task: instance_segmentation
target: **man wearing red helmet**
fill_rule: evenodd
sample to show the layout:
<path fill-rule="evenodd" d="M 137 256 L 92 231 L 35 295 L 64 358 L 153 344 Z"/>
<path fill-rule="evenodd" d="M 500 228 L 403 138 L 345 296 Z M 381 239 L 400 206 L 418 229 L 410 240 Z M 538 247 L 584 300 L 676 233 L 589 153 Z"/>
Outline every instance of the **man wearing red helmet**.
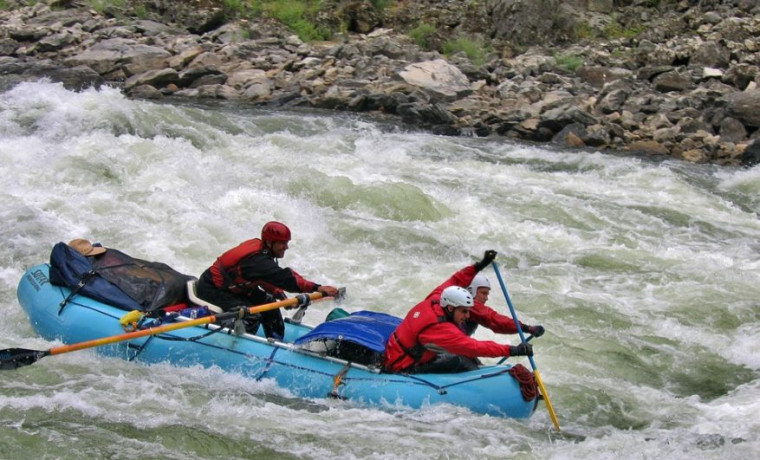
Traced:
<path fill-rule="evenodd" d="M 306 279 L 290 268 L 283 268 L 279 266 L 277 259 L 284 257 L 291 235 L 289 228 L 280 222 L 268 222 L 262 228 L 261 237 L 248 240 L 222 254 L 201 276 L 197 284 L 197 296 L 218 306 L 227 312 L 238 307 L 248 307 L 268 303 L 278 299 L 285 299 L 285 291 L 305 293 L 318 291 L 327 296 L 336 296 L 339 290 L 332 286 L 323 286 Z M 261 313 L 260 320 L 263 326 L 266 337 L 282 338 L 284 334 L 284 323 L 279 308 Z M 260 322 L 248 320 L 246 324 L 246 332 L 255 333 Z"/>

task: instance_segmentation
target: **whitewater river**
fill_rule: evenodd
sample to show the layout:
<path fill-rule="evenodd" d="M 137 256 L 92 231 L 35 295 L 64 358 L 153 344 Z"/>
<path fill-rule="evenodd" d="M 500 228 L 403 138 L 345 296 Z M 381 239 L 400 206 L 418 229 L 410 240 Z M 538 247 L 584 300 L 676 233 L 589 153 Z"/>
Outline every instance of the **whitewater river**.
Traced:
<path fill-rule="evenodd" d="M 164 262 L 196 277 L 223 251 L 257 234 L 263 222 L 276 219 L 289 224 L 295 236 L 282 263 L 318 282 L 348 287 L 347 310 L 373 309 L 400 316 L 454 271 L 480 258 L 486 249 L 496 249 L 514 305 L 522 322 L 545 325 L 546 335 L 534 341 L 535 358 L 565 434 L 556 434 L 544 404 L 527 422 L 479 415 L 460 408 L 441 406 L 412 410 L 380 410 L 327 399 L 301 400 L 269 381 L 256 382 L 215 369 L 148 366 L 99 356 L 92 349 L 48 357 L 21 369 L 0 371 L 0 458 L 9 459 L 361 459 L 760 459 L 760 168 L 737 169 L 574 151 L 560 151 L 496 140 L 445 137 L 406 132 L 348 115 L 267 111 L 226 105 L 168 104 L 129 100 L 113 89 L 72 93 L 55 84 L 23 84 L 0 94 L 0 346 L 45 349 L 61 344 L 37 338 L 16 298 L 16 285 L 27 267 L 47 261 L 53 244 L 82 236 L 140 258 Z M 304 321 L 319 323 L 334 305 L 324 302 L 311 307 Z M 491 268 L 492 306 L 509 313 Z M 515 336 L 498 336 L 481 328 L 475 337 L 517 343 Z"/>

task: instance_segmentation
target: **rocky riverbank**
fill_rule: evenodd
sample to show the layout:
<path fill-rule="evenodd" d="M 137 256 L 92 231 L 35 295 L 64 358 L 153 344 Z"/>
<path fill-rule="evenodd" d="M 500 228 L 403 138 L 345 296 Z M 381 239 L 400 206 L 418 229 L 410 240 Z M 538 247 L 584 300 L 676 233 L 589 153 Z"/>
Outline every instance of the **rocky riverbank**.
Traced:
<path fill-rule="evenodd" d="M 553 142 L 563 146 L 678 157 L 690 161 L 733 165 L 758 163 L 760 154 L 760 16 L 760 6 L 753 0 L 652 1 L 648 0 L 536 0 L 532 2 L 503 0 L 464 2 L 397 2 L 395 10 L 380 13 L 367 2 L 351 2 L 335 12 L 351 26 L 334 41 L 306 43 L 273 19 L 222 21 L 212 2 L 196 2 L 192 9 L 175 8 L 177 2 L 148 2 L 152 10 L 140 9 L 142 18 L 98 12 L 75 2 L 54 1 L 0 11 L 0 90 L 21 81 L 45 76 L 75 90 L 105 84 L 120 86 L 131 97 L 156 99 L 177 97 L 220 98 L 254 104 L 283 107 L 308 107 L 374 113 L 394 118 L 408 126 L 448 135 L 500 136 L 534 142 Z M 404 32 L 420 22 L 433 23 L 448 34 L 487 34 L 492 48 L 485 63 L 475 63 L 463 53 L 446 56 L 422 48 Z M 610 39 L 579 39 L 582 25 L 598 31 L 627 24 L 638 32 Z M 545 10 L 563 13 L 561 26 L 545 18 Z M 571 58 L 582 64 L 569 65 Z"/>

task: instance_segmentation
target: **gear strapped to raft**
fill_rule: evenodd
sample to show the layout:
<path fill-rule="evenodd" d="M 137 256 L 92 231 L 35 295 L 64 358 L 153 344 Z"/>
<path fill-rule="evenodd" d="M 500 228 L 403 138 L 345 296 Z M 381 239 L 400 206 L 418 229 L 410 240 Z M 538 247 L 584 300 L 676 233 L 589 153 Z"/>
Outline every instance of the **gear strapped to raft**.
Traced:
<path fill-rule="evenodd" d="M 72 292 L 60 303 L 59 316 L 75 295 L 83 295 L 127 311 L 138 310 L 145 312 L 151 312 L 168 306 L 187 302 L 186 283 L 196 278 L 178 272 L 164 263 L 147 261 L 135 258 L 110 247 L 105 253 L 88 257 L 81 254 L 75 249 L 60 241 L 53 247 L 50 257 L 50 271 L 49 276 L 51 284 L 68 287 Z"/>
<path fill-rule="evenodd" d="M 294 344 L 304 349 L 360 364 L 375 367 L 382 366 L 382 355 L 389 337 L 401 321 L 401 318 L 382 313 L 369 311 L 359 311 L 323 323 L 295 340 Z"/>
<path fill-rule="evenodd" d="M 351 367 L 351 362 L 347 362 L 341 369 L 333 378 L 333 387 L 331 392 L 326 396 L 329 398 L 343 400 L 347 399 L 339 394 L 338 390 L 341 386 L 345 385 L 344 378 Z"/>
<path fill-rule="evenodd" d="M 509 372 L 518 382 L 520 384 L 520 388 L 524 401 L 530 401 L 534 399 L 538 396 L 538 392 L 537 385 L 534 374 L 520 363 L 513 365 Z"/>

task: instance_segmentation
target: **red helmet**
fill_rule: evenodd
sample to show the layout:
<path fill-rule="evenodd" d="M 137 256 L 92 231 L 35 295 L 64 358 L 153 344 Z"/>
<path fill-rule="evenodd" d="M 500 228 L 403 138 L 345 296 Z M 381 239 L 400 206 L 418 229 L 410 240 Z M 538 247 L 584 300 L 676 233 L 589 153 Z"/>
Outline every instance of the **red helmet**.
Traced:
<path fill-rule="evenodd" d="M 273 221 L 265 224 L 262 229 L 261 234 L 261 239 L 264 241 L 283 242 L 287 242 L 291 240 L 291 233 L 288 227 L 280 222 Z"/>

